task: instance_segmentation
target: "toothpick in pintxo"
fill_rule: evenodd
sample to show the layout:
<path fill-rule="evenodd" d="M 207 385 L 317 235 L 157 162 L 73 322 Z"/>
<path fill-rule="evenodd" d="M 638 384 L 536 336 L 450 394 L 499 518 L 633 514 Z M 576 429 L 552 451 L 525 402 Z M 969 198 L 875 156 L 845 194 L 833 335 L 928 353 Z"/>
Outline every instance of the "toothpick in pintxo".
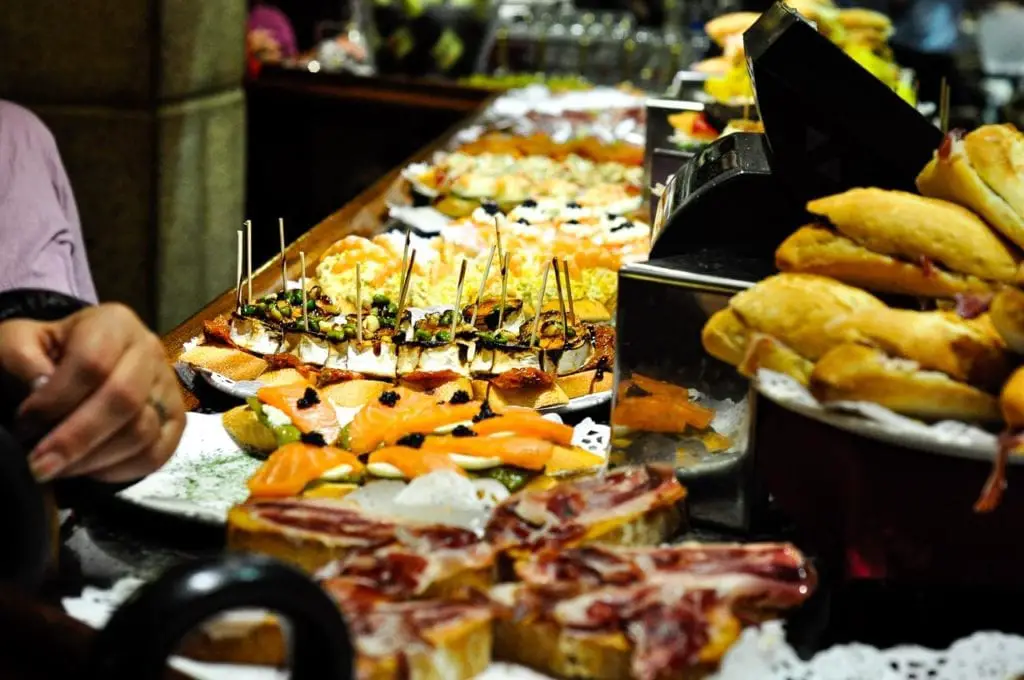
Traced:
<path fill-rule="evenodd" d="M 528 347 L 532 347 L 535 343 L 539 328 L 541 317 L 541 313 L 548 275 L 550 268 L 550 262 L 545 267 L 542 277 L 541 284 L 535 309 L 535 317 Z"/>
<path fill-rule="evenodd" d="M 283 218 L 279 218 L 279 235 L 280 247 L 281 265 L 282 287 L 282 291 L 287 291 L 287 269 L 285 240 L 284 229 L 284 223 Z"/>
<path fill-rule="evenodd" d="M 303 327 L 305 331 L 309 331 L 308 309 L 306 287 L 306 264 L 304 251 L 300 251 L 300 261 L 301 273 L 300 278 L 303 321 Z"/>
<path fill-rule="evenodd" d="M 243 256 L 244 246 L 243 242 L 244 236 L 242 230 L 237 230 L 237 259 L 236 282 L 236 312 L 240 313 L 242 305 L 243 260 Z"/>
<path fill-rule="evenodd" d="M 467 265 L 467 261 L 464 257 L 461 263 L 457 286 L 456 296 L 451 331 L 451 336 L 454 341 L 457 326 L 457 322 L 462 313 L 460 308 Z"/>
<path fill-rule="evenodd" d="M 552 258 L 551 263 L 555 271 L 555 280 L 559 305 L 562 319 L 563 333 L 563 349 L 568 343 L 568 322 L 566 314 L 566 309 L 562 289 L 559 263 L 557 258 Z"/>
<path fill-rule="evenodd" d="M 250 306 L 253 302 L 252 289 L 252 241 L 251 220 L 246 220 L 245 225 L 246 230 L 247 252 L 247 301 Z"/>
<path fill-rule="evenodd" d="M 363 334 L 362 332 L 363 322 L 361 296 L 361 270 L 360 265 L 357 261 L 356 266 L 356 304 L 357 326 L 357 342 L 361 345 L 363 338 Z"/>
<path fill-rule="evenodd" d="M 478 309 L 484 295 L 492 261 L 496 251 L 496 246 L 491 246 L 489 253 L 476 299 L 470 325 L 475 328 L 478 313 Z"/>

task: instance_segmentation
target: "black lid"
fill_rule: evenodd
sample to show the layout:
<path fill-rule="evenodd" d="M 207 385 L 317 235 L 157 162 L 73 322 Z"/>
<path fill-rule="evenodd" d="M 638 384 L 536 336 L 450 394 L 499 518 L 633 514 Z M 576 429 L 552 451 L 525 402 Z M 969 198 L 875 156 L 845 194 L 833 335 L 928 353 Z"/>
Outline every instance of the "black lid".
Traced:
<path fill-rule="evenodd" d="M 841 192 L 859 185 L 913 191 L 915 178 L 941 143 L 942 134 L 913 107 L 785 5 L 777 1 L 744 35 L 745 53 L 772 156 L 772 167 L 792 189 L 795 196 L 804 200 Z"/>

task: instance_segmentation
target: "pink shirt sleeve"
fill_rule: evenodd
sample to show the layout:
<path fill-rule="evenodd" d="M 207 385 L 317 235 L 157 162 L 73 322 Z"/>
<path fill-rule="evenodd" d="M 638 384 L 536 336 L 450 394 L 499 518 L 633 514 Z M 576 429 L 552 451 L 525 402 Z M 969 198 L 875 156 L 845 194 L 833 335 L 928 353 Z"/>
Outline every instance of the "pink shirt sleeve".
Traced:
<path fill-rule="evenodd" d="M 96 302 L 96 293 L 89 269 L 76 204 L 53 136 L 40 120 L 27 110 L 11 103 L 0 100 L 0 290 L 20 288 L 40 288 L 63 293 L 90 302 Z"/>

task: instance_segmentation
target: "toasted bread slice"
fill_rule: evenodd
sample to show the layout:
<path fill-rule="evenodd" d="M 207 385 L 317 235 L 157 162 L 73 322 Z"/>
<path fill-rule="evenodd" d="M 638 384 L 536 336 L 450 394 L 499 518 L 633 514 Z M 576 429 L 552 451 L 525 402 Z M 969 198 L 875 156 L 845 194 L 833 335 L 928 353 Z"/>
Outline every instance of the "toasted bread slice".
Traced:
<path fill-rule="evenodd" d="M 349 408 L 359 408 L 379 398 L 382 393 L 391 387 L 390 383 L 382 381 L 363 379 L 358 379 L 332 384 L 321 388 L 321 394 L 338 407 Z"/>
<path fill-rule="evenodd" d="M 249 406 L 244 405 L 232 409 L 224 413 L 222 417 L 222 422 L 229 436 L 241 447 L 248 452 L 263 456 L 270 454 L 277 448 L 277 441 L 271 429 L 261 423 L 256 414 Z"/>
<path fill-rule="evenodd" d="M 601 301 L 589 299 L 579 299 L 573 301 L 573 306 L 577 319 L 584 322 L 595 323 L 605 323 L 611 320 L 612 314 L 608 307 Z M 542 311 L 561 310 L 558 300 L 551 300 L 543 305 Z"/>
<path fill-rule="evenodd" d="M 557 384 L 546 388 L 525 388 L 509 390 L 505 390 L 492 386 L 488 397 L 492 407 L 515 406 L 535 409 L 539 409 L 568 404 L 569 398 Z M 473 398 L 483 400 L 488 394 L 488 382 L 484 380 L 472 380 Z"/>
<path fill-rule="evenodd" d="M 261 376 L 267 369 L 269 364 L 266 360 L 238 349 L 211 345 L 199 345 L 184 352 L 178 357 L 178 361 L 219 374 L 236 381 L 253 380 Z"/>
<path fill-rule="evenodd" d="M 597 381 L 597 371 L 591 370 L 558 377 L 557 384 L 565 393 L 569 399 L 604 392 L 610 392 L 614 383 L 614 373 L 609 370 L 603 370 L 601 379 Z"/>
<path fill-rule="evenodd" d="M 472 381 L 468 378 L 459 378 L 436 387 L 431 390 L 425 389 L 422 385 L 401 380 L 399 382 L 399 386 L 418 392 L 428 392 L 436 397 L 438 402 L 449 401 L 456 392 L 463 391 L 472 396 L 474 392 Z"/>
<path fill-rule="evenodd" d="M 358 634 L 354 642 L 357 650 L 356 677 L 374 680 L 467 680 L 481 674 L 491 662 L 493 638 L 491 622 L 488 617 L 473 617 L 439 624 L 426 630 L 423 647 L 406 650 L 401 660 L 393 655 L 371 656 L 368 644 L 361 645 Z M 185 638 L 180 649 L 182 655 L 198 661 L 218 663 L 253 664 L 281 667 L 287 662 L 286 638 L 276 617 L 268 615 L 261 619 L 245 620 L 218 619 L 208 623 Z"/>
<path fill-rule="evenodd" d="M 266 386 L 273 386 L 307 382 L 306 377 L 295 368 L 285 368 L 283 369 L 268 371 L 259 377 L 259 382 Z"/>

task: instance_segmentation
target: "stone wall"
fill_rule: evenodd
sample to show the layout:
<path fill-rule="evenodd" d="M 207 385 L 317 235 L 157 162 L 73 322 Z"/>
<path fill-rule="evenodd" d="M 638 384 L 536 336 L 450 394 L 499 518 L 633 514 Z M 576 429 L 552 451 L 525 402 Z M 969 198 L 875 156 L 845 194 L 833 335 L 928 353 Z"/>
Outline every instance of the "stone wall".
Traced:
<path fill-rule="evenodd" d="M 96 284 L 103 299 L 125 301 L 160 330 L 169 329 L 233 283 L 235 231 L 244 217 L 245 108 L 243 91 L 245 0 L 3 0 L 0 12 L 0 96 L 33 109 L 53 130 L 76 194 Z"/>

